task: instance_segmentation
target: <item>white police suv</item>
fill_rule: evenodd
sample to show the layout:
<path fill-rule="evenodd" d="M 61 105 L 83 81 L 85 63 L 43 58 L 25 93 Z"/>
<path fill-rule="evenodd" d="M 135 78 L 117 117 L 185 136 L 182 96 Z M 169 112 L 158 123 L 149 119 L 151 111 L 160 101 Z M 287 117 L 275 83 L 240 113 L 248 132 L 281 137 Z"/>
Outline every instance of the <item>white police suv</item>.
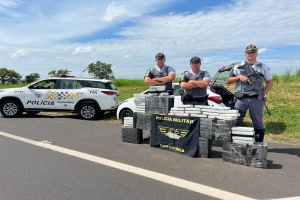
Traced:
<path fill-rule="evenodd" d="M 0 111 L 3 117 L 10 118 L 16 117 L 20 115 L 24 112 L 26 112 L 31 115 L 37 114 L 42 111 L 51 111 L 55 112 L 62 111 L 69 111 L 78 113 L 81 118 L 90 120 L 96 118 L 105 111 L 115 111 L 118 105 L 117 97 L 118 93 L 117 89 L 110 80 L 89 79 L 69 78 L 50 78 L 35 82 L 27 86 L 20 88 L 0 89 Z"/>

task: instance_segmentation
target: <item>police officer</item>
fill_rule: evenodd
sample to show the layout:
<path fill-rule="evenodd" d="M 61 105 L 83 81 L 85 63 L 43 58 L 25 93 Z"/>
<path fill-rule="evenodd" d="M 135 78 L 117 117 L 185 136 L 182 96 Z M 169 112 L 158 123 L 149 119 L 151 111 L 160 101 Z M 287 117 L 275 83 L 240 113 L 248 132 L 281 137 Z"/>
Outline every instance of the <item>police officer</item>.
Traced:
<path fill-rule="evenodd" d="M 180 86 L 183 90 L 184 88 L 184 93 L 182 95 L 182 100 L 183 104 L 202 105 L 208 105 L 207 99 L 208 97 L 207 92 L 207 88 L 210 82 L 210 76 L 208 72 L 200 70 L 201 63 L 201 59 L 199 57 L 195 56 L 190 59 L 190 67 L 191 67 L 190 71 L 186 71 L 182 74 L 180 82 Z"/>
<path fill-rule="evenodd" d="M 166 91 L 168 91 L 171 95 L 173 92 L 172 81 L 175 79 L 176 75 L 176 73 L 173 67 L 165 65 L 165 60 L 166 62 L 165 55 L 162 53 L 160 52 L 156 54 L 155 59 L 156 66 L 148 69 L 146 72 L 144 79 L 144 82 L 147 84 L 151 86 L 164 85 L 166 86 Z"/>
<path fill-rule="evenodd" d="M 241 116 L 237 119 L 236 126 L 242 126 L 245 115 L 248 109 L 249 109 L 250 116 L 253 124 L 256 136 L 256 142 L 263 142 L 264 137 L 263 114 L 263 103 L 264 99 L 268 93 L 272 88 L 272 75 L 270 70 L 267 65 L 257 61 L 258 51 L 257 46 L 250 44 L 245 49 L 245 61 L 242 62 L 234 66 L 230 73 L 230 77 L 226 79 L 227 83 L 235 83 L 236 85 L 235 96 L 237 100 L 235 104 L 235 108 L 239 110 Z"/>

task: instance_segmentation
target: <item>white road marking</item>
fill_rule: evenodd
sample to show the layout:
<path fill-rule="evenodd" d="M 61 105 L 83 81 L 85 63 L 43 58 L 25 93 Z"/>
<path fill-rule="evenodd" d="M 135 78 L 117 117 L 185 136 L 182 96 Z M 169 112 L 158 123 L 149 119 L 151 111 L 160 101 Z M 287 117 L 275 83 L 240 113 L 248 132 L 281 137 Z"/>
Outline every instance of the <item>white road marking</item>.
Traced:
<path fill-rule="evenodd" d="M 300 200 L 300 196 L 296 196 L 298 197 L 289 197 L 285 198 L 273 199 L 269 199 L 272 200 Z"/>
<path fill-rule="evenodd" d="M 95 156 L 77 151 L 37 141 L 14 135 L 8 133 L 0 132 L 0 136 L 1 136 L 19 141 L 53 151 L 90 161 L 99 164 L 104 165 L 116 169 L 138 175 L 161 182 L 174 186 L 192 191 L 201 194 L 220 199 L 227 200 L 255 200 L 252 198 L 241 195 L 229 192 L 223 190 L 208 186 L 186 180 L 182 179 L 156 172 L 141 168 L 122 163 L 107 159 Z"/>
<path fill-rule="evenodd" d="M 48 144 L 52 144 L 52 142 L 47 140 L 44 140 L 40 141 L 40 142 Z"/>

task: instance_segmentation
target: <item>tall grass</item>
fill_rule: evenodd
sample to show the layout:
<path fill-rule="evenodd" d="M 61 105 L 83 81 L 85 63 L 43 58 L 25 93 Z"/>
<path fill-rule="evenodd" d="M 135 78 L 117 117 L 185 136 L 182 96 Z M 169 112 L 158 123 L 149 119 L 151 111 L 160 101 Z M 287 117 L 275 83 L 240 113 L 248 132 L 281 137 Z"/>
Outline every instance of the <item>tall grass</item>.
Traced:
<path fill-rule="evenodd" d="M 272 78 L 274 83 L 279 83 L 280 81 L 280 76 L 276 75 L 278 74 L 273 74 Z"/>
<path fill-rule="evenodd" d="M 300 80 L 300 68 L 299 68 L 294 72 L 296 73 L 292 73 L 292 71 L 290 69 L 288 70 L 282 75 L 273 74 L 273 82 L 277 83 L 281 82 L 288 83 L 292 82 L 296 80 Z"/>
<path fill-rule="evenodd" d="M 0 88 L 2 89 L 7 88 L 17 88 L 26 86 L 28 84 L 23 83 L 20 83 L 12 85 L 10 84 L 6 85 L 0 84 Z"/>
<path fill-rule="evenodd" d="M 112 82 L 116 85 L 115 86 L 119 88 L 120 87 L 145 87 L 145 84 L 143 80 L 141 79 L 116 79 Z"/>
<path fill-rule="evenodd" d="M 299 67 L 296 71 L 295 75 L 297 80 L 300 80 L 300 69 Z"/>
<path fill-rule="evenodd" d="M 292 74 L 291 70 L 287 70 L 283 76 L 281 77 L 283 77 L 283 81 L 286 82 L 290 82 L 294 80 L 295 76 L 295 75 Z"/>

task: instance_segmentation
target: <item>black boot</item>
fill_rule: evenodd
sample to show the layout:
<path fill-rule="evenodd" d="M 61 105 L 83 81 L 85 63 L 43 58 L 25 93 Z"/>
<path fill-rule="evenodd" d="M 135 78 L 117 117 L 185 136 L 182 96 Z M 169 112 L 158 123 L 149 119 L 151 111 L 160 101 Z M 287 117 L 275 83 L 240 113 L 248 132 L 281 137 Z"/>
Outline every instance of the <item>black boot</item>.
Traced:
<path fill-rule="evenodd" d="M 264 129 L 254 129 L 255 133 L 255 141 L 258 142 L 263 142 L 264 140 Z"/>

